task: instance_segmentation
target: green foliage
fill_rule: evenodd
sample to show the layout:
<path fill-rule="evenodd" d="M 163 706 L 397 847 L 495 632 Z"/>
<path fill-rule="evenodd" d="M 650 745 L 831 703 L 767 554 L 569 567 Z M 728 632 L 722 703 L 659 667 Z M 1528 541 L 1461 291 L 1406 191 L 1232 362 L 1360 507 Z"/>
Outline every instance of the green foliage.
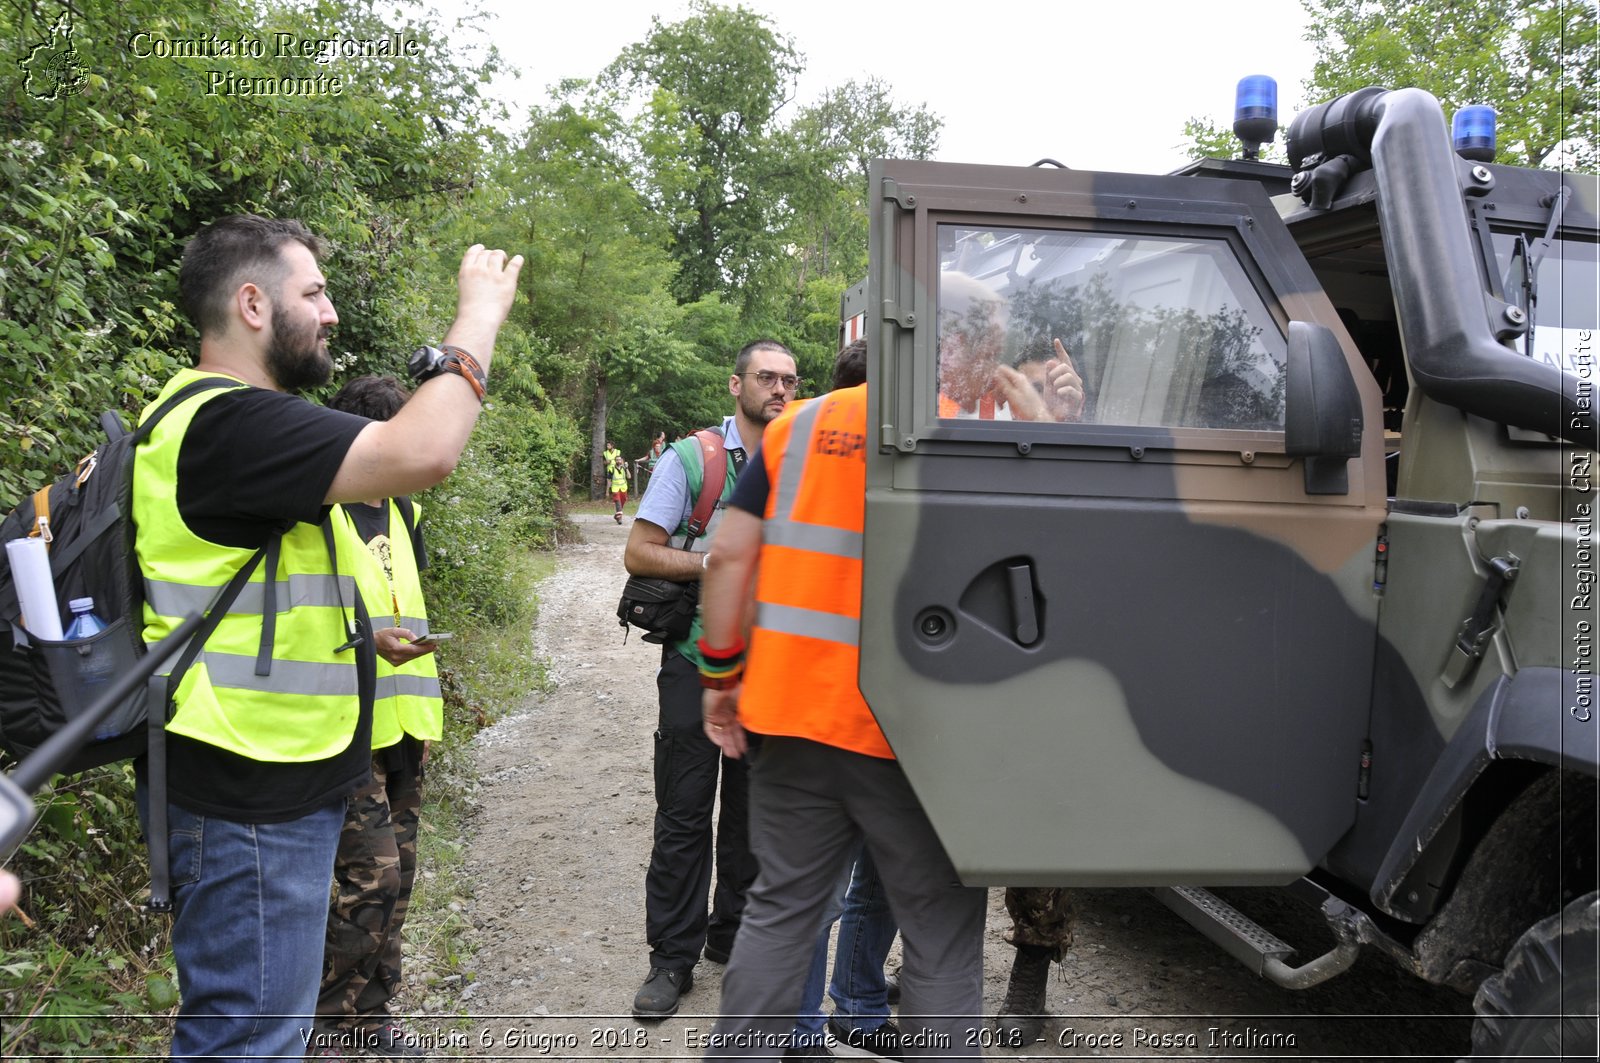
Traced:
<path fill-rule="evenodd" d="M 136 413 L 190 356 L 195 336 L 177 306 L 176 267 L 184 241 L 207 220 L 243 209 L 300 218 L 332 245 L 324 267 L 341 321 L 333 343 L 342 372 L 397 371 L 419 338 L 438 337 L 453 306 L 453 257 L 469 239 L 434 249 L 481 177 L 495 106 L 480 99 L 479 86 L 499 65 L 493 49 L 469 60 L 456 53 L 433 17 L 412 0 L 377 7 L 363 0 L 157 2 L 153 0 L 77 0 L 67 31 L 57 4 L 0 6 L 0 170 L 11 193 L 0 211 L 0 394 L 0 501 L 5 507 L 68 467 L 93 446 L 101 409 Z M 0 1033 L 0 1054 L 84 1055 L 88 1051 L 158 1056 L 176 991 L 164 922 L 139 915 L 138 901 L 149 879 L 125 764 L 60 782 L 42 798 L 44 818 L 10 865 L 23 879 L 31 929 L 15 918 L 0 920 L 0 1012 L 12 1015 Z M 502 558 L 549 540 L 564 463 L 575 443 L 569 419 L 534 401 L 486 419 L 460 474 L 429 510 L 430 531 L 451 560 L 438 566 L 437 598 L 464 618 L 526 615 L 526 593 Z M 409 38 L 418 43 L 409 56 L 331 57 L 274 55 L 278 31 L 303 39 Z M 202 37 L 263 42 L 264 56 L 182 57 L 154 55 L 155 42 Z M 294 81 L 294 95 L 245 95 L 236 88 L 257 78 Z M 496 364 L 496 382 L 518 397 L 540 399 L 536 379 L 522 382 Z M 45 78 L 29 60 L 40 43 L 67 79 Z M 235 91 L 211 91 L 210 70 L 233 75 Z M 486 566 L 453 565 L 478 546 Z M 298 86 L 320 78 L 327 91 L 301 93 Z M 110 1016 L 157 1015 L 144 1023 Z"/>
<path fill-rule="evenodd" d="M 523 148 L 513 156 L 507 182 L 520 193 L 507 206 L 506 219 L 519 233 L 534 275 L 544 278 L 517 313 L 531 332 L 544 338 L 553 357 L 541 363 L 541 375 L 589 420 L 588 481 L 598 491 L 609 408 L 618 396 L 643 393 L 649 381 L 674 370 L 689 352 L 671 336 L 678 310 L 669 290 L 675 267 L 665 248 L 666 228 L 637 189 L 625 158 L 636 132 L 619 117 L 614 99 L 584 83 L 573 83 L 565 100 L 532 116 Z"/>
<path fill-rule="evenodd" d="M 92 448 L 97 414 L 108 406 L 137 411 L 185 359 L 193 334 L 176 309 L 176 264 L 183 242 L 207 219 L 242 210 L 299 217 L 333 244 L 329 274 L 340 313 L 341 368 L 363 370 L 380 357 L 412 346 L 424 314 L 410 224 L 422 201 L 466 188 L 476 164 L 477 75 L 447 61 L 448 44 L 426 17 L 383 17 L 362 2 L 271 4 L 224 0 L 209 4 L 203 17 L 189 17 L 156 0 L 87 0 L 75 7 L 68 41 L 85 75 L 77 92 L 42 101 L 40 81 L 23 65 L 32 49 L 54 31 L 23 4 L 0 8 L 0 167 L 12 192 L 10 209 L 0 216 L 0 388 L 17 399 L 0 412 L 0 433 L 21 443 L 0 453 L 0 498 L 13 499 Z M 419 41 L 416 57 L 342 58 L 322 64 L 313 57 L 275 55 L 275 32 L 291 32 L 300 38 L 385 36 L 393 29 Z M 220 39 L 262 41 L 264 58 L 156 56 L 154 42 L 191 37 L 198 24 Z M 298 86 L 294 95 L 241 95 L 239 83 L 283 85 L 285 77 Z M 343 91 L 299 92 L 318 79 Z"/>
<path fill-rule="evenodd" d="M 133 795 L 131 766 L 122 763 L 56 782 L 38 796 L 42 817 L 9 866 L 24 880 L 24 908 L 37 925 L 31 930 L 15 918 L 0 919 L 0 1012 L 15 1016 L 0 1033 L 0 1054 L 10 1059 L 25 1053 L 83 1055 L 86 1049 L 102 1050 L 110 1038 L 153 1046 L 163 1033 L 161 1022 L 109 1018 L 124 1015 L 161 1015 L 176 1003 L 166 921 L 144 917 L 139 908 L 149 875 Z"/>
<path fill-rule="evenodd" d="M 1593 4 L 1565 0 L 1494 0 L 1466 5 L 1452 0 L 1301 0 L 1312 20 L 1306 37 L 1316 45 L 1316 61 L 1303 93 L 1310 103 L 1323 102 L 1367 86 L 1423 88 L 1439 99 L 1448 117 L 1466 105 L 1485 104 L 1495 107 L 1498 116 L 1497 161 L 1507 164 L 1595 171 L 1600 162 L 1597 116 L 1600 112 L 1600 47 Z M 1230 129 L 1208 118 L 1192 117 L 1184 125 L 1189 158 L 1225 158 L 1238 156 L 1239 146 Z M 1269 161 L 1285 161 L 1281 134 L 1273 149 L 1262 154 Z"/>
<path fill-rule="evenodd" d="M 506 206 L 513 232 L 533 246 L 530 269 L 542 279 L 528 302 L 527 329 L 552 341 L 539 373 L 559 402 L 590 427 L 588 473 L 593 491 L 599 491 L 601 443 L 610 436 L 629 454 L 642 454 L 657 430 L 672 434 L 720 420 L 729 407 L 726 382 L 734 352 L 755 337 L 771 336 L 788 344 L 815 389 L 828 376 L 837 347 L 839 294 L 866 271 L 868 220 L 867 161 L 876 156 L 926 157 L 936 146 L 941 121 L 924 107 L 900 106 L 882 81 L 848 82 L 783 121 L 801 62 L 788 38 L 760 14 L 700 1 L 680 23 L 654 21 L 646 39 L 623 50 L 596 80 L 564 83 L 555 106 L 534 113 L 523 148 L 508 172 Z"/>
<path fill-rule="evenodd" d="M 942 121 L 923 106 L 914 108 L 897 105 L 888 84 L 875 77 L 864 82 L 852 81 L 823 93 L 816 101 L 801 110 L 789 128 L 789 136 L 803 179 L 793 182 L 787 198 L 789 236 L 799 253 L 802 284 L 810 276 L 836 273 L 856 279 L 866 271 L 867 240 L 868 166 L 873 158 L 928 158 L 936 148 Z"/>
<path fill-rule="evenodd" d="M 1595 124 L 1600 98 L 1600 55 L 1593 4 L 1566 0 L 1496 0 L 1471 4 L 1442 0 L 1303 0 L 1312 20 L 1308 38 L 1316 45 L 1317 57 L 1307 96 L 1319 101 L 1369 85 L 1421 87 L 1439 98 L 1448 115 L 1468 104 L 1490 104 L 1499 112 L 1498 162 L 1530 166 L 1554 165 L 1593 172 L 1599 162 Z"/>
<path fill-rule="evenodd" d="M 773 198 L 762 193 L 775 180 L 790 175 L 795 160 L 774 148 L 777 114 L 790 97 L 802 65 L 790 39 L 773 30 L 765 17 L 741 7 L 727 8 L 696 0 L 687 19 L 667 25 L 656 17 L 646 41 L 627 47 L 605 72 L 604 84 L 631 89 L 647 102 L 646 135 L 640 142 L 640 155 L 652 200 L 666 218 L 672 234 L 672 253 L 679 266 L 673 290 L 682 302 L 691 302 L 712 292 L 758 296 L 764 265 L 776 256 Z"/>
<path fill-rule="evenodd" d="M 862 82 L 850 81 L 825 93 L 801 110 L 787 130 L 787 144 L 797 161 L 795 178 L 784 187 L 784 244 L 792 250 L 783 262 L 790 271 L 781 312 L 780 334 L 788 341 L 814 391 L 825 387 L 838 346 L 839 295 L 866 273 L 871 200 L 866 171 L 872 158 L 927 158 L 936 150 L 942 121 L 924 106 L 910 107 L 897 104 L 887 83 L 875 78 Z"/>
<path fill-rule="evenodd" d="M 1184 135 L 1186 141 L 1185 154 L 1191 159 L 1226 159 L 1242 157 L 1242 143 L 1229 126 L 1224 126 L 1209 119 L 1192 117 L 1185 122 Z M 1260 146 L 1260 161 L 1282 163 L 1287 161 L 1284 146 L 1284 128 L 1280 127 L 1273 141 Z"/>
<path fill-rule="evenodd" d="M 525 600 L 514 559 L 531 547 L 551 547 L 556 543 L 558 490 L 565 486 L 567 458 L 582 443 L 573 424 L 548 403 L 509 402 L 502 398 L 492 402 L 483 414 L 458 467 L 449 480 L 422 496 L 424 537 L 430 554 L 426 585 L 430 616 L 453 630 L 462 624 L 507 625 L 526 619 L 520 610 Z"/>

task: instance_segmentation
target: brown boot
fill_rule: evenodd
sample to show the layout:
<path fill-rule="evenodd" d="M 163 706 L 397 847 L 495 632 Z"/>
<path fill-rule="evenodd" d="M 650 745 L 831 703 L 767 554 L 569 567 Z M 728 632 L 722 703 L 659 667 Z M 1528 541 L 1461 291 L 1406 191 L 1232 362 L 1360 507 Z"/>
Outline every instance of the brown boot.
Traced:
<path fill-rule="evenodd" d="M 1042 1032 L 1048 974 L 1053 952 L 1049 947 L 1021 944 L 1017 949 L 1010 975 L 1006 994 L 994 1026 L 1005 1044 L 1019 1048 L 1034 1043 Z"/>

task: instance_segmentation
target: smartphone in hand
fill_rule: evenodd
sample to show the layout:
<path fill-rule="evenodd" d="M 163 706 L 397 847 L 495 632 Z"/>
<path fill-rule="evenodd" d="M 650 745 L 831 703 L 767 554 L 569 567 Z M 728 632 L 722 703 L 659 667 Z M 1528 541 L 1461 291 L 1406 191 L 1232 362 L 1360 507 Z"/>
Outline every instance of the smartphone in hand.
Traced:
<path fill-rule="evenodd" d="M 418 637 L 413 641 L 417 644 L 431 644 L 449 640 L 454 638 L 454 632 L 429 632 L 429 633 Z"/>

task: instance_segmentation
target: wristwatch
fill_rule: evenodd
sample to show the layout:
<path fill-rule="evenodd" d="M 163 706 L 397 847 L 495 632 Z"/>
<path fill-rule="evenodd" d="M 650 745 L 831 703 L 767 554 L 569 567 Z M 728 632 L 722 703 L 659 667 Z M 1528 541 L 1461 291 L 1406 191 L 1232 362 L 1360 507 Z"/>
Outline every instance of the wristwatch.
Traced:
<path fill-rule="evenodd" d="M 475 358 L 463 348 L 452 345 L 444 345 L 440 347 L 422 346 L 413 353 L 408 361 L 408 371 L 413 381 L 419 384 L 443 373 L 452 372 L 466 379 L 472 387 L 480 402 L 484 401 L 486 390 L 486 374 Z"/>

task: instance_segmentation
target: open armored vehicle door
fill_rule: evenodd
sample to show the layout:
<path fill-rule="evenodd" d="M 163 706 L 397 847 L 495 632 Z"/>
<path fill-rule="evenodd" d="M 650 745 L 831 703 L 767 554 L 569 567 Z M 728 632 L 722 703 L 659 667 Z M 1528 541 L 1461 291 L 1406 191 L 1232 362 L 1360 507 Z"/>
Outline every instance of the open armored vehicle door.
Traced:
<path fill-rule="evenodd" d="M 871 402 L 861 686 L 957 868 L 970 884 L 1281 883 L 1305 874 L 1353 823 L 1376 640 L 1375 553 L 1386 506 L 1379 390 L 1266 195 L 1250 182 L 878 160 L 867 300 Z M 1046 420 L 1005 419 L 1028 411 L 991 387 L 1005 364 L 1043 385 L 1056 338 L 1070 352 L 1088 395 L 1082 411 L 1054 403 Z"/>

